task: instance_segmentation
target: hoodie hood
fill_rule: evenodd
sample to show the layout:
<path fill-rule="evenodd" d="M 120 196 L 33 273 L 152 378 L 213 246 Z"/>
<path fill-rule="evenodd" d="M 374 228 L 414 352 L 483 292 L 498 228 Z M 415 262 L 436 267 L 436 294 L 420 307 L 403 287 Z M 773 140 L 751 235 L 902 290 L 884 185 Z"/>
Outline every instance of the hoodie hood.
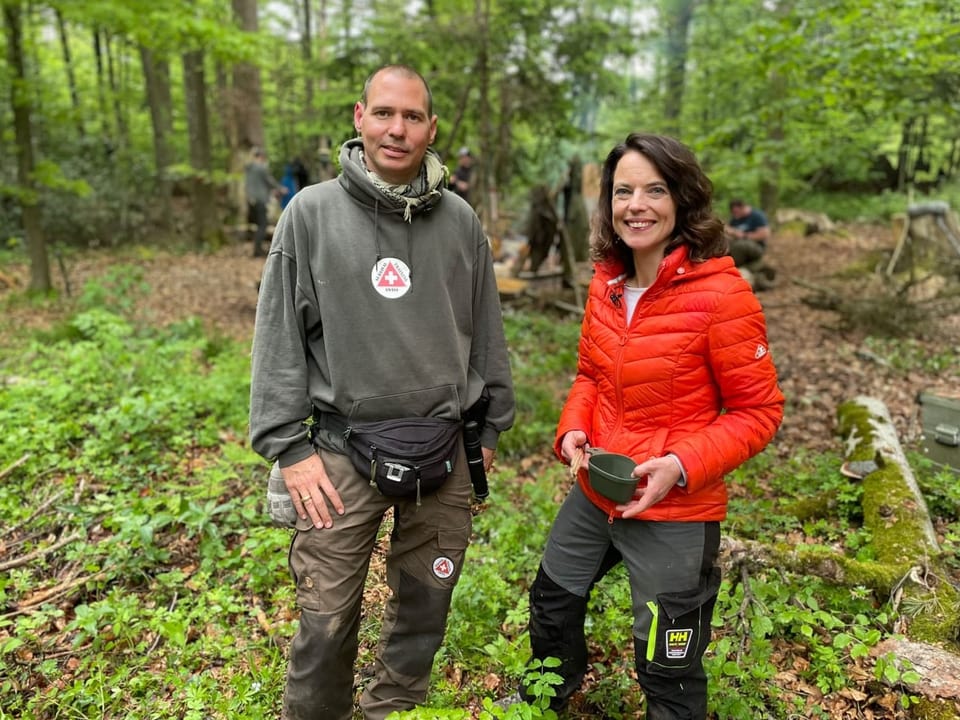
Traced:
<path fill-rule="evenodd" d="M 432 148 L 428 148 L 418 175 L 410 184 L 398 185 L 388 183 L 366 168 L 363 157 L 363 144 L 361 139 L 355 138 L 344 143 L 340 152 L 341 173 L 338 180 L 344 189 L 361 203 L 375 207 L 378 213 L 401 213 L 405 222 L 411 222 L 414 215 L 431 210 L 440 200 L 446 181 L 447 169 L 440 160 L 439 156 Z"/>

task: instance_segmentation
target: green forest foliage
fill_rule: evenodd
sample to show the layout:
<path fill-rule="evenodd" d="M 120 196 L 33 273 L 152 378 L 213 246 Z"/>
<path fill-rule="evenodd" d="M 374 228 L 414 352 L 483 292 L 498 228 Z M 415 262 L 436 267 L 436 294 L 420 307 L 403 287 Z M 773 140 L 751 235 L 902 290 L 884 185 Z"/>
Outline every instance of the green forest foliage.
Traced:
<path fill-rule="evenodd" d="M 273 718 L 278 715 L 286 665 L 284 652 L 296 628 L 294 589 L 285 564 L 291 531 L 271 526 L 265 508 L 266 463 L 252 452 L 246 440 L 249 352 L 244 343 L 209 336 L 191 319 L 160 329 L 131 320 L 132 298 L 145 289 L 135 266 L 125 265 L 83 289 L 74 314 L 57 326 L 0 349 L 0 478 L 0 544 L 5 549 L 0 567 L 0 718 L 200 719 Z M 578 324 L 536 311 L 509 311 L 505 317 L 518 396 L 517 428 L 505 434 L 499 469 L 491 475 L 491 502 L 475 517 L 475 535 L 456 595 L 426 707 L 406 714 L 407 719 L 550 718 L 543 705 L 494 708 L 491 701 L 513 689 L 523 674 L 533 672 L 541 700 L 553 692 L 551 666 L 527 668 L 527 594 L 551 522 L 570 482 L 566 470 L 549 455 L 554 428 L 574 367 Z M 916 700 L 907 687 L 918 679 L 914 669 L 883 656 L 872 666 L 869 651 L 897 631 L 890 600 L 862 587 L 835 587 L 813 576 L 762 566 L 728 571 L 720 593 L 708 661 L 711 718 L 828 718 L 830 697 L 850 697 L 882 677 L 870 692 L 893 716 Z M 870 560 L 870 536 L 861 523 L 860 488 L 836 472 L 840 459 L 829 454 L 779 458 L 771 448 L 729 477 L 734 494 L 724 532 L 737 541 L 821 546 L 860 560 Z M 633 663 L 629 589 L 620 567 L 598 586 L 591 600 L 588 629 L 597 666 L 573 717 L 634 718 L 643 698 L 630 675 Z M 918 480 L 944 534 L 944 556 L 958 558 L 960 493 L 953 476 L 918 461 Z M 378 632 L 383 544 L 376 551 L 361 638 L 360 665 L 372 662 Z M 798 504 L 819 509 L 801 514 Z"/>
<path fill-rule="evenodd" d="M 955 179 L 960 161 L 960 6 L 949 0 L 629 1 L 505 0 L 498 2 L 367 0 L 260 2 L 258 31 L 240 29 L 232 8 L 258 6 L 253 0 L 3 0 L 0 72 L 0 244 L 10 255 L 27 252 L 25 209 L 39 207 L 43 236 L 52 245 L 109 246 L 187 235 L 192 182 L 201 178 L 217 187 L 216 205 L 205 210 L 226 225 L 241 217 L 229 191 L 251 138 L 238 135 L 239 110 L 255 111 L 277 175 L 294 154 L 306 159 L 315 178 L 353 130 L 350 113 L 366 74 L 384 62 L 409 62 L 428 76 L 441 123 L 436 147 L 449 158 L 461 144 L 477 150 L 484 187 L 496 189 L 502 209 L 519 216 L 532 184 L 558 186 L 571 156 L 595 163 L 629 131 L 673 132 L 696 150 L 717 186 L 718 203 L 738 194 L 765 208 L 804 205 L 844 218 L 902 210 L 911 190 L 960 201 Z M 56 328 L 0 349 L 0 541 L 7 550 L 0 578 L 0 718 L 276 718 L 295 606 L 285 562 L 289 532 L 269 525 L 264 510 L 264 464 L 245 443 L 250 348 L 204 333 L 199 323 L 184 322 L 161 330 L 132 322 L 126 312 L 140 287 L 136 268 L 124 267 L 82 290 L 77 313 Z M 526 672 L 526 585 L 533 576 L 547 529 L 568 481 L 561 467 L 544 459 L 574 366 L 577 326 L 538 314 L 507 313 L 506 323 L 518 393 L 518 426 L 504 437 L 490 505 L 481 513 L 428 701 L 420 717 L 467 718 L 467 707 L 498 717 L 546 717 L 534 708 L 499 711 L 488 704 Z M 901 708 L 910 705 L 913 670 L 882 659 L 867 670 L 866 654 L 896 630 L 888 599 L 772 569 L 726 578 L 717 608 L 715 638 L 708 657 L 712 715 L 723 718 L 828 716 L 800 683 L 829 695 L 882 677 Z M 730 479 L 745 492 L 733 502 L 727 532 L 738 538 L 822 544 L 858 557 L 869 552 L 855 487 L 837 482 L 835 456 L 775 459 L 764 453 Z M 629 717 L 643 702 L 630 676 L 629 600 L 624 583 L 601 583 L 591 603 L 590 631 L 605 668 L 589 688 L 587 717 Z M 183 79 L 184 55 L 200 52 L 205 73 L 210 162 L 195 160 Z M 960 539 L 959 497 L 953 477 L 921 464 L 920 482 L 954 556 Z M 155 105 L 147 98 L 143 53 L 160 61 L 170 95 Z M 237 108 L 231 94 L 250 67 L 259 71 L 259 102 Z M 792 505 L 807 495 L 827 497 L 828 515 L 798 521 Z M 158 123 L 150 107 L 168 111 L 168 162 L 158 165 Z M 363 626 L 362 662 L 371 656 L 378 628 L 373 620 Z M 874 349 L 911 363 L 902 343 Z M 30 142 L 23 145 L 17 120 L 30 118 Z M 310 43 L 305 43 L 305 6 L 311 8 Z M 551 669 L 545 666 L 540 686 L 549 695 Z"/>
<path fill-rule="evenodd" d="M 294 155 L 305 159 L 315 180 L 331 169 L 338 145 L 353 134 L 351 111 L 367 73 L 384 62 L 410 62 L 430 80 L 440 121 L 437 148 L 449 159 L 462 144 L 478 153 L 480 186 L 498 195 L 498 207 L 521 215 L 531 185 L 559 186 L 571 156 L 595 163 L 628 131 L 643 130 L 674 133 L 697 151 L 717 186 L 718 206 L 736 194 L 771 212 L 779 206 L 809 205 L 839 215 L 902 210 L 904 192 L 937 192 L 946 199 L 960 199 L 954 181 L 960 168 L 960 8 L 949 0 L 831 0 L 699 2 L 695 0 L 618 1 L 516 0 L 482 3 L 448 0 L 413 3 L 398 0 L 264 1 L 110 0 L 75 2 L 6 0 L 1 45 L 8 62 L 0 66 L 0 241 L 14 248 L 23 244 L 22 207 L 39 203 L 46 242 L 97 246 L 127 243 L 165 233 L 185 234 L 191 214 L 165 205 L 170 193 L 189 194 L 192 182 L 201 177 L 218 187 L 217 207 L 203 210 L 227 224 L 241 218 L 241 209 L 224 184 L 239 177 L 239 157 L 257 142 L 270 149 L 276 175 Z M 203 53 L 209 161 L 199 167 L 184 87 L 183 57 Z M 14 130 L 17 108 L 30 115 L 33 168 L 18 172 L 22 141 Z M 147 98 L 146 53 L 158 63 L 160 99 Z M 849 192 L 870 196 L 897 192 L 894 201 L 851 205 L 836 198 Z M 241 29 L 232 8 L 246 7 L 257 29 Z M 251 75 L 257 78 L 257 93 L 237 96 Z M 12 60 L 19 47 L 24 70 L 20 80 Z"/>

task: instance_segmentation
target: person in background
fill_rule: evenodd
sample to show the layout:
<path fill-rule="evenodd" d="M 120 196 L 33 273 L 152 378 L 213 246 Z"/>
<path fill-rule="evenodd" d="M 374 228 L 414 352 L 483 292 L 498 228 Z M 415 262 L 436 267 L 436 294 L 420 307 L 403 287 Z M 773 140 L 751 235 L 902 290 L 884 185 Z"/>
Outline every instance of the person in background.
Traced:
<path fill-rule="evenodd" d="M 359 136 L 341 146 L 339 177 L 299 191 L 281 216 L 263 272 L 253 339 L 250 424 L 251 446 L 266 459 L 275 460 L 297 517 L 289 558 L 300 613 L 299 628 L 291 644 L 282 714 L 288 720 L 351 720 L 354 710 L 354 676 L 364 583 L 384 515 L 392 509 L 393 524 L 386 573 L 389 590 L 373 672 L 358 702 L 365 720 L 382 720 L 391 712 L 411 709 L 425 700 L 435 653 L 442 642 L 452 594 L 461 572 L 471 533 L 471 483 L 462 439 L 443 485 L 431 494 L 399 498 L 383 495 L 350 459 L 345 429 L 358 423 L 406 418 L 439 418 L 458 422 L 485 396 L 488 405 L 480 437 L 483 468 L 490 470 L 500 434 L 513 424 L 513 388 L 490 246 L 469 204 L 444 188 L 446 171 L 432 145 L 438 127 L 431 94 L 424 78 L 411 67 L 389 64 L 368 77 L 352 117 Z"/>
<path fill-rule="evenodd" d="M 761 259 L 766 251 L 767 243 L 770 237 L 770 228 L 765 214 L 760 210 L 754 208 L 741 199 L 734 199 L 729 202 L 730 218 L 726 224 L 725 231 L 730 239 L 730 253 L 734 260 L 736 266 L 747 266 Z"/>
<path fill-rule="evenodd" d="M 290 162 L 285 165 L 284 172 L 280 182 L 288 191 L 281 199 L 281 209 L 285 209 L 294 195 L 309 184 L 309 177 L 307 169 L 299 157 L 294 157 Z"/>
<path fill-rule="evenodd" d="M 295 156 L 291 162 L 291 169 L 296 183 L 297 191 L 301 190 L 310 184 L 310 179 L 308 169 L 299 156 Z"/>
<path fill-rule="evenodd" d="M 253 148 L 252 157 L 245 167 L 245 191 L 248 207 L 248 223 L 256 225 L 253 237 L 253 257 L 262 257 L 266 255 L 264 247 L 266 238 L 267 218 L 267 206 L 273 193 L 282 198 L 289 191 L 276 181 L 271 174 L 267 164 L 268 160 L 266 152 L 260 148 Z"/>
<path fill-rule="evenodd" d="M 281 197 L 280 202 L 281 210 L 285 209 L 292 198 L 300 188 L 296 179 L 293 165 L 289 163 L 284 166 L 284 172 L 280 180 L 280 184 L 286 189 L 286 193 Z"/>
<path fill-rule="evenodd" d="M 449 188 L 458 195 L 470 203 L 471 179 L 473 164 L 473 159 L 470 149 L 462 146 L 458 152 L 458 157 L 457 166 L 450 177 Z"/>
<path fill-rule="evenodd" d="M 615 564 L 624 563 L 631 588 L 636 672 L 647 703 L 647 720 L 704 719 L 708 688 L 701 658 L 710 638 L 711 615 L 721 579 L 717 562 L 721 523 L 728 511 L 725 475 L 762 450 L 773 438 L 782 419 L 784 402 L 767 341 L 765 321 L 759 302 L 726 253 L 722 222 L 711 210 L 712 185 L 690 150 L 672 137 L 633 133 L 611 150 L 603 166 L 600 197 L 592 235 L 594 267 L 580 337 L 577 373 L 560 417 L 553 449 L 562 462 L 570 464 L 576 480 L 555 518 L 530 595 L 529 633 L 533 658 L 559 657 L 562 682 L 551 705 L 559 710 L 579 687 L 588 667 L 585 620 L 591 589 Z M 630 456 L 638 483 L 631 499 L 620 504 L 594 489 L 589 474 L 590 455 L 603 450 Z M 514 701 L 526 698 L 523 686 Z"/>

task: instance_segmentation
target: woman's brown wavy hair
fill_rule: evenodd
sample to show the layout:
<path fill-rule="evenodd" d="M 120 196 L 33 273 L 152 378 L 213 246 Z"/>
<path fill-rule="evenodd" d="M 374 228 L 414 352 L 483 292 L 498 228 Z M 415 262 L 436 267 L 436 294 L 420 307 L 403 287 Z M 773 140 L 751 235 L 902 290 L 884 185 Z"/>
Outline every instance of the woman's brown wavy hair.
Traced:
<path fill-rule="evenodd" d="M 662 135 L 634 133 L 612 149 L 605 160 L 602 170 L 599 202 L 592 221 L 591 238 L 591 254 L 595 261 L 620 260 L 629 276 L 634 271 L 632 250 L 613 232 L 612 199 L 614 174 L 620 159 L 629 151 L 639 152 L 654 165 L 665 181 L 676 206 L 676 223 L 673 236 L 665 249 L 665 256 L 681 245 L 686 244 L 690 258 L 695 261 L 726 255 L 728 250 L 722 222 L 712 211 L 713 184 L 702 170 L 692 151 L 674 138 Z"/>

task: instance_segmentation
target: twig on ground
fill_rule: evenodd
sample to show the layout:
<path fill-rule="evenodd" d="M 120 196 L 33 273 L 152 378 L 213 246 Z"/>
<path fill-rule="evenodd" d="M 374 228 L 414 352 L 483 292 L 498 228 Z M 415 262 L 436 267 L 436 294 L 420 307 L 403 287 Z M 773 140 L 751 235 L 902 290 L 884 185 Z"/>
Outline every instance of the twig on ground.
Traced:
<path fill-rule="evenodd" d="M 17 610 L 0 616 L 0 620 L 7 619 L 26 613 L 42 603 L 47 602 L 66 594 L 77 587 L 88 582 L 94 582 L 105 579 L 108 575 L 105 570 L 92 575 L 76 578 L 68 582 L 61 583 L 36 594 L 27 601 L 19 604 Z"/>
<path fill-rule="evenodd" d="M 31 522 L 42 513 L 51 505 L 61 498 L 64 492 L 62 490 L 55 493 L 37 507 L 35 511 L 27 518 L 19 523 L 8 528 L 0 535 L 0 537 L 5 537 L 11 535 L 18 530 Z"/>
<path fill-rule="evenodd" d="M 0 480 L 1 480 L 18 467 L 23 464 L 31 457 L 30 453 L 25 453 L 24 455 L 7 467 L 0 471 Z"/>
<path fill-rule="evenodd" d="M 60 540 L 51 545 L 5 562 L 0 563 L 0 572 L 2 572 L 28 564 L 34 560 L 49 554 L 66 545 L 74 541 L 86 536 L 82 533 L 74 533 L 74 534 Z"/>

